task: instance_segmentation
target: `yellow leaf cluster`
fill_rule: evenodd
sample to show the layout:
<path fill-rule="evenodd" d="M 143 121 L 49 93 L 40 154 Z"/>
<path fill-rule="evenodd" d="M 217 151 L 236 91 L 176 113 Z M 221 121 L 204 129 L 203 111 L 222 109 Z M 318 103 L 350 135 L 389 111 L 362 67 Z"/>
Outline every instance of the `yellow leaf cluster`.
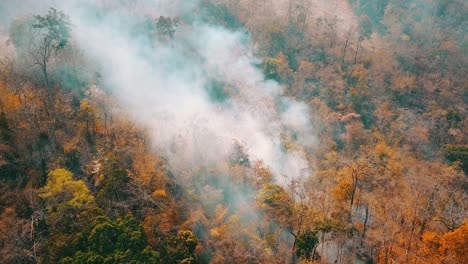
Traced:
<path fill-rule="evenodd" d="M 80 135 L 78 135 L 76 136 L 70 140 L 68 142 L 64 143 L 63 148 L 65 153 L 69 153 L 76 149 L 78 147 L 80 140 Z"/>
<path fill-rule="evenodd" d="M 159 190 L 155 190 L 152 194 L 151 197 L 154 199 L 159 199 L 166 198 L 167 196 L 167 195 L 166 191 L 162 189 L 157 189 Z"/>
<path fill-rule="evenodd" d="M 63 169 L 57 169 L 50 172 L 48 178 L 47 183 L 44 187 L 39 190 L 39 196 L 47 200 L 57 200 L 56 203 L 62 204 L 66 204 L 71 206 L 80 208 L 89 204 L 94 200 L 94 198 L 85 184 L 82 180 L 73 180 L 73 175 L 70 171 Z M 66 197 L 61 199 L 60 197 Z"/>
<path fill-rule="evenodd" d="M 354 67 L 352 74 L 353 77 L 358 78 L 359 81 L 364 81 L 366 77 L 367 70 L 366 69 L 362 63 L 358 64 Z"/>
<path fill-rule="evenodd" d="M 377 143 L 374 148 L 374 151 L 376 155 L 381 157 L 386 156 L 384 157 L 389 157 L 393 156 L 393 151 L 385 142 L 381 141 L 382 142 Z"/>
<path fill-rule="evenodd" d="M 270 182 L 272 178 L 272 174 L 271 170 L 267 167 L 265 165 L 263 162 L 264 161 L 256 161 L 254 164 L 253 168 L 256 179 L 257 186 L 259 187 L 263 186 L 269 182 Z"/>
<path fill-rule="evenodd" d="M 87 100 L 82 100 L 80 103 L 80 111 L 85 112 L 91 113 L 93 110 L 93 109 L 89 101 Z"/>
<path fill-rule="evenodd" d="M 335 188 L 332 193 L 333 198 L 339 201 L 343 201 L 350 200 L 352 195 L 353 186 L 351 180 L 347 179 L 345 179 L 338 183 L 338 184 Z"/>
<path fill-rule="evenodd" d="M 222 237 L 226 234 L 227 229 L 227 225 L 225 224 L 222 225 L 217 227 L 210 230 L 210 235 L 215 238 Z"/>
<path fill-rule="evenodd" d="M 406 74 L 398 74 L 400 75 L 396 75 L 393 79 L 394 87 L 399 90 L 403 90 L 403 89 L 415 87 L 416 83 L 416 81 L 415 76 L 410 75 Z"/>
<path fill-rule="evenodd" d="M 1 81 L 0 83 L 0 95 L 1 93 L 0 102 L 0 110 L 3 112 L 11 113 L 15 113 L 20 110 L 21 106 L 20 100 L 18 96 L 14 93 L 8 89 L 6 87 Z"/>

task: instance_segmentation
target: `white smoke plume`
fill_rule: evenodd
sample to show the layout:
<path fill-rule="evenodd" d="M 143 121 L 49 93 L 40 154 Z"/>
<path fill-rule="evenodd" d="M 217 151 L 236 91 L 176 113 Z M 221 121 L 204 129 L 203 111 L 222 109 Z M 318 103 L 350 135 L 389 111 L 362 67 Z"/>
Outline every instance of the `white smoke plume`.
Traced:
<path fill-rule="evenodd" d="M 71 17 L 73 41 L 102 69 L 103 84 L 111 90 L 139 124 L 149 130 L 155 148 L 167 157 L 172 167 L 180 170 L 215 165 L 229 157 L 234 141 L 239 142 L 248 150 L 248 155 L 254 160 L 262 160 L 272 171 L 278 183 L 286 184 L 286 180 L 300 177 L 309 166 L 303 151 L 284 151 L 281 132 L 288 131 L 296 135 L 297 143 L 303 146 L 310 146 L 316 143 L 309 117 L 311 113 L 305 104 L 283 97 L 283 87 L 272 81 L 267 81 L 257 66 L 260 61 L 253 56 L 248 36 L 245 32 L 233 32 L 221 27 L 204 24 L 193 14 L 197 1 L 174 1 L 164 0 L 142 1 L 99 1 L 75 0 L 71 1 L 32 1 L 28 11 L 43 10 L 45 5 L 55 6 Z M 174 40 L 167 42 L 156 41 L 134 32 L 147 17 L 154 19 L 160 15 L 187 18 L 178 28 Z M 208 87 L 214 82 L 219 83 L 227 94 L 221 101 L 211 97 Z M 9 13 L 8 8 L 15 5 L 6 3 L 2 8 L 4 13 Z M 22 10 L 24 8 L 12 8 L 11 12 Z"/>

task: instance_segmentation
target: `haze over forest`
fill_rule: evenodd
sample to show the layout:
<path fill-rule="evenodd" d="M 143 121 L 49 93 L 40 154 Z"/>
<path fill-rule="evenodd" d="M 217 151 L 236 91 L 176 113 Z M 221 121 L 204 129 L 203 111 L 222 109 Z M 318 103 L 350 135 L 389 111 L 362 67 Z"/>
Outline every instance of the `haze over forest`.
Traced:
<path fill-rule="evenodd" d="M 1 0 L 0 5 L 0 263 L 302 263 L 415 263 L 468 263 L 468 141 L 467 134 L 468 68 L 468 2 L 461 0 L 215 0 L 67 0 Z"/>

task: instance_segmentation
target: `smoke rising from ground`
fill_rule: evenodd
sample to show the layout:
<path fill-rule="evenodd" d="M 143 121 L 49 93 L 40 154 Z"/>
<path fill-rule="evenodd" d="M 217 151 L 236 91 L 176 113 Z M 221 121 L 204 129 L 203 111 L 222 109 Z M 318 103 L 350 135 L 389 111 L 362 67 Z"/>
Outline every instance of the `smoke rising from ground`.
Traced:
<path fill-rule="evenodd" d="M 195 168 L 201 166 L 212 166 L 228 157 L 235 140 L 244 145 L 253 159 L 263 160 L 273 171 L 279 182 L 284 182 L 280 175 L 287 175 L 294 178 L 300 177 L 300 170 L 308 167 L 305 157 L 300 153 L 287 153 L 282 150 L 280 134 L 287 127 L 300 135 L 300 140 L 307 144 L 314 144 L 314 139 L 310 138 L 311 126 L 308 122 L 308 110 L 304 105 L 289 100 L 283 114 L 278 113 L 275 104 L 281 99 L 282 87 L 272 81 L 265 81 L 261 71 L 254 66 L 259 61 L 250 54 L 249 44 L 244 32 L 231 32 L 219 27 L 208 26 L 200 23 L 184 24 L 179 28 L 173 41 L 155 43 L 141 36 L 135 37 L 132 31 L 140 22 L 141 14 L 130 14 L 122 19 L 122 14 L 107 13 L 98 21 L 89 16 L 87 9 L 79 13 L 71 13 L 75 26 L 74 33 L 80 47 L 87 51 L 102 66 L 105 83 L 112 88 L 137 121 L 150 130 L 155 147 L 164 152 L 174 168 Z M 218 92 L 229 89 L 226 96 L 221 100 L 212 97 L 207 89 L 213 82 L 217 83 Z M 185 9 L 182 9 L 180 15 L 184 15 Z"/>
<path fill-rule="evenodd" d="M 102 72 L 102 84 L 113 92 L 138 123 L 149 130 L 155 147 L 165 155 L 174 169 L 185 170 L 198 167 L 213 166 L 229 157 L 235 141 L 244 146 L 252 160 L 263 160 L 273 172 L 278 182 L 286 184 L 287 179 L 298 179 L 309 166 L 302 150 L 285 151 L 281 137 L 282 133 L 293 135 L 297 142 L 304 146 L 314 145 L 313 129 L 309 121 L 309 111 L 306 105 L 283 97 L 283 88 L 273 81 L 266 81 L 257 66 L 261 61 L 252 55 L 248 35 L 244 32 L 233 32 L 221 27 L 203 24 L 193 13 L 197 1 L 124 1 L 117 4 L 113 1 L 103 1 L 97 2 L 84 0 L 55 3 L 51 1 L 34 2 L 27 8 L 28 12 L 36 12 L 30 9 L 44 10 L 44 6 L 57 4 L 58 8 L 70 16 L 73 26 L 72 39 L 91 59 Z M 148 18 L 153 19 L 161 15 L 179 17 L 184 21 L 177 29 L 175 37 L 172 41 L 157 41 L 140 29 Z M 15 7 L 11 11 L 27 15 L 26 9 Z M 8 2 L 4 10 L 8 11 Z"/>

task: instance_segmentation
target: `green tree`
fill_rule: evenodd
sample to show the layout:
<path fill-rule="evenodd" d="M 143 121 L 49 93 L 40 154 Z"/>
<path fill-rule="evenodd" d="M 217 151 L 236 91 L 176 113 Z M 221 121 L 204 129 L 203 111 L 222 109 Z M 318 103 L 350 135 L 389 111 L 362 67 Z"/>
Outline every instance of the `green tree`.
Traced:
<path fill-rule="evenodd" d="M 17 161 L 18 155 L 16 151 L 15 134 L 13 130 L 9 126 L 5 113 L 1 112 L 0 115 L 0 179 L 15 179 L 17 175 L 18 171 L 18 165 Z"/>
<path fill-rule="evenodd" d="M 458 162 L 465 173 L 466 174 L 468 174 L 468 146 L 464 145 L 445 145 L 442 150 L 442 152 L 446 159 L 451 163 Z"/>
<path fill-rule="evenodd" d="M 114 221 L 107 217 L 103 216 L 98 217 L 92 225 L 79 236 L 81 237 L 74 245 L 76 252 L 72 257 L 63 258 L 60 262 L 64 264 L 93 263 L 159 263 L 159 253 L 151 249 L 147 243 L 147 239 L 142 226 L 140 226 L 134 217 L 128 215 L 122 218 L 119 218 Z"/>
<path fill-rule="evenodd" d="M 34 16 L 34 22 L 32 26 L 39 39 L 32 51 L 30 53 L 33 58 L 34 65 L 40 65 L 46 85 L 50 92 L 52 88 L 49 78 L 47 69 L 50 58 L 67 45 L 70 37 L 71 25 L 69 17 L 62 12 L 51 7 L 45 16 L 37 15 Z"/>
<path fill-rule="evenodd" d="M 101 187 L 97 195 L 97 200 L 100 205 L 104 204 L 108 201 L 124 201 L 128 194 L 127 185 L 130 180 L 127 171 L 118 157 L 114 152 L 110 152 L 105 155 L 105 158 L 103 164 L 103 171 L 104 179 L 100 187 Z"/>
<path fill-rule="evenodd" d="M 198 243 L 197 238 L 191 231 L 187 230 L 180 231 L 174 236 L 169 239 L 169 246 L 168 255 L 166 261 L 172 263 L 189 264 L 196 263 L 196 259 L 195 250 Z"/>
<path fill-rule="evenodd" d="M 306 259 L 307 260 L 314 260 L 319 259 L 319 255 L 318 254 L 315 250 L 319 242 L 319 239 L 317 235 L 317 231 L 313 231 L 309 229 L 304 232 L 298 236 L 297 241 L 295 252 L 298 257 L 301 257 Z"/>
<path fill-rule="evenodd" d="M 176 31 L 176 27 L 177 27 L 179 23 L 179 18 L 174 18 L 161 16 L 155 20 L 156 24 L 155 23 L 156 30 L 158 37 L 162 40 L 172 40 Z"/>

